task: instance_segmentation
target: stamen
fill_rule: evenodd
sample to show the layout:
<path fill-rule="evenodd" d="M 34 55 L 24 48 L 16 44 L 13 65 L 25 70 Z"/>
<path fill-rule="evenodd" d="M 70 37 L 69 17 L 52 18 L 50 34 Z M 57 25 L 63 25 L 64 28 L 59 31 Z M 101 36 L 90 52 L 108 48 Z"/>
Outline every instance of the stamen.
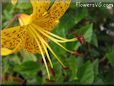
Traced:
<path fill-rule="evenodd" d="M 55 77 L 56 76 L 55 72 L 53 68 L 50 68 L 50 70 L 51 74 Z"/>
<path fill-rule="evenodd" d="M 50 58 L 47 50 L 46 47 L 42 41 L 42 39 L 40 38 L 41 37 L 36 34 L 39 34 L 35 32 L 37 31 L 34 31 L 34 28 L 30 26 L 32 29 L 39 39 L 40 40 L 43 47 L 45 51 L 47 57 L 49 61 L 52 68 L 53 68 L 53 66 L 52 62 Z"/>
<path fill-rule="evenodd" d="M 50 46 L 45 42 L 44 42 L 47 47 L 51 52 L 54 56 L 59 62 L 63 67 L 66 67 L 61 61 L 58 56 L 54 53 Z"/>
<path fill-rule="evenodd" d="M 77 38 L 69 39 L 63 38 L 50 32 L 46 30 L 43 29 L 43 31 L 52 36 L 61 40 L 63 40 L 67 42 L 67 41 L 72 40 L 73 41 L 77 41 Z"/>
<path fill-rule="evenodd" d="M 62 43 L 66 42 L 70 42 L 77 41 L 77 38 L 67 39 L 61 37 L 50 32 L 43 29 L 42 29 L 45 33 L 46 34 L 49 36 L 49 34 L 52 39 L 54 37 L 55 38 L 57 38 L 53 40 L 56 40 L 58 42 Z M 52 38 L 51 36 L 53 36 Z"/>
<path fill-rule="evenodd" d="M 40 44 L 37 38 L 36 38 L 36 36 L 35 36 L 36 34 L 31 30 L 32 28 L 28 28 L 29 32 L 32 34 L 35 39 L 38 45 L 48 74 L 48 77 L 50 79 L 50 73 L 49 73 L 49 70 L 47 65 L 47 63 L 43 53 L 43 51 Z M 34 34 L 35 34 L 35 35 Z"/>
<path fill-rule="evenodd" d="M 46 55 L 49 61 L 52 68 L 53 68 L 53 65 L 48 53 L 48 52 L 45 45 L 42 43 L 41 39 L 39 40 L 41 41 L 43 48 L 44 46 L 44 49 L 46 53 Z"/>
<path fill-rule="evenodd" d="M 48 38 L 50 39 L 54 42 L 65 50 L 70 53 L 71 53 L 73 52 L 67 49 L 62 45 L 59 43 L 53 38 L 46 34 L 42 31 L 41 32 L 38 28 L 36 29 L 35 27 L 35 29 L 44 35 Z M 39 26 L 39 28 L 40 28 L 40 27 Z"/>
<path fill-rule="evenodd" d="M 37 32 L 33 29 L 41 39 L 42 41 L 50 51 L 58 61 L 63 67 L 66 67 L 62 62 L 53 51 L 51 48 L 45 41 L 38 33 L 39 32 Z"/>

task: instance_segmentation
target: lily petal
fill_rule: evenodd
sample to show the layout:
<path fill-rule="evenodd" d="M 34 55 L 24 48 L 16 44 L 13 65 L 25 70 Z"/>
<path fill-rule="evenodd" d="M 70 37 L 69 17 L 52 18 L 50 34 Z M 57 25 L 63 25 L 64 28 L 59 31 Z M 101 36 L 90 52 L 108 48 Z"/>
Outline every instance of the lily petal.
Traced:
<path fill-rule="evenodd" d="M 49 31 L 50 31 L 59 23 L 56 21 L 60 21 L 59 20 L 64 14 L 70 5 L 71 0 L 55 0 L 54 5 L 53 3 L 52 7 L 49 7 L 51 8 L 47 11 L 46 16 L 45 14 L 40 22 L 39 26 L 48 30 Z M 36 21 L 38 21 L 37 19 Z"/>
<path fill-rule="evenodd" d="M 1 48 L 1 52 L 2 56 L 6 56 L 13 53 L 13 51 L 7 48 Z"/>
<path fill-rule="evenodd" d="M 51 22 L 52 21 L 56 21 L 60 19 L 64 14 L 70 5 L 71 0 L 55 0 L 54 4 L 52 6 L 49 11 L 48 16 L 49 14 L 50 18 L 52 18 Z"/>
<path fill-rule="evenodd" d="M 42 16 L 44 16 L 42 15 L 46 12 L 50 5 L 50 0 L 30 0 L 33 8 L 33 14 L 31 15 L 33 15 L 32 19 L 34 20 L 38 20 L 36 19 L 41 17 Z"/>
<path fill-rule="evenodd" d="M 15 52 L 19 50 L 23 47 L 24 41 L 26 34 L 25 29 L 26 31 L 26 27 L 24 26 L 19 26 L 15 27 L 6 29 L 4 29 L 1 31 L 2 37 L 1 35 L 2 41 L 2 48 L 6 48 L 11 49 L 13 50 L 13 48 Z"/>

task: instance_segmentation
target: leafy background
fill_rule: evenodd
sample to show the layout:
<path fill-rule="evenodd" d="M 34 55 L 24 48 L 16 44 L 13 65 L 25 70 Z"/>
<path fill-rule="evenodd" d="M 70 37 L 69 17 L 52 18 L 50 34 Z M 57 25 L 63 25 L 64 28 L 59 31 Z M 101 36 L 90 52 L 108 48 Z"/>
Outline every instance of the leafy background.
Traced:
<path fill-rule="evenodd" d="M 47 74 L 43 63 L 42 62 L 41 56 L 37 54 L 29 54 L 24 52 L 23 50 L 16 54 L 10 55 L 2 58 L 2 78 L 4 79 L 3 84 L 113 84 L 114 78 L 114 8 L 109 9 L 102 7 L 96 8 L 98 7 L 92 8 L 86 8 L 76 7 L 75 1 L 74 3 L 71 3 L 70 7 L 63 17 L 60 19 L 60 23 L 54 28 L 53 33 L 54 33 L 63 37 L 70 38 L 72 38 L 76 36 L 73 34 L 83 35 L 86 41 L 84 44 L 80 44 L 80 42 L 67 43 L 63 45 L 70 50 L 74 50 L 77 52 L 81 53 L 81 55 L 75 55 L 68 53 L 62 49 L 52 42 L 50 42 L 50 45 L 56 53 L 61 59 L 68 68 L 69 69 L 63 69 L 59 63 L 54 58 L 50 52 L 50 55 L 54 65 L 55 76 L 51 75 L 51 80 L 47 80 Z M 7 25 L 8 25 L 9 21 L 13 18 L 15 14 L 22 13 L 26 13 L 31 14 L 32 12 L 31 4 L 25 3 L 19 3 L 14 6 L 10 3 L 3 3 L 2 14 L 2 20 L 3 24 L 2 25 L 4 29 Z M 13 23 L 13 26 L 18 24 L 17 21 Z M 100 29 L 104 28 L 104 30 Z"/>

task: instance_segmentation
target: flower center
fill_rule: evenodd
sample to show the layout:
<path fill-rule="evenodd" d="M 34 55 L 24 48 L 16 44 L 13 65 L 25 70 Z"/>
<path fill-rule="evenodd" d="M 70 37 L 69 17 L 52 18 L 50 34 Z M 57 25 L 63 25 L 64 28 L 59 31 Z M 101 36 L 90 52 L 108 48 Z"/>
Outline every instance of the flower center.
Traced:
<path fill-rule="evenodd" d="M 26 14 L 21 14 L 19 17 L 19 22 L 21 26 L 30 24 L 31 22 L 31 16 Z"/>

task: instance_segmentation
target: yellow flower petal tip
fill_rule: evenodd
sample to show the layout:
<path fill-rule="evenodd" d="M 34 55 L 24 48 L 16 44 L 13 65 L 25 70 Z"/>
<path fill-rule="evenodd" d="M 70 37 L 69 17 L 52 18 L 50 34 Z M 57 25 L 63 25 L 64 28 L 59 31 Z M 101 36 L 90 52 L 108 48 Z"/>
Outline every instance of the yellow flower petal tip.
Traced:
<path fill-rule="evenodd" d="M 11 2 L 13 5 L 17 5 L 16 4 L 18 0 L 11 0 Z"/>
<path fill-rule="evenodd" d="M 2 56 L 6 56 L 12 54 L 14 52 L 12 50 L 5 48 L 1 48 L 1 52 Z"/>
<path fill-rule="evenodd" d="M 26 25 L 30 23 L 30 17 L 32 16 L 25 14 L 20 14 L 19 18 L 18 19 L 21 26 Z"/>

